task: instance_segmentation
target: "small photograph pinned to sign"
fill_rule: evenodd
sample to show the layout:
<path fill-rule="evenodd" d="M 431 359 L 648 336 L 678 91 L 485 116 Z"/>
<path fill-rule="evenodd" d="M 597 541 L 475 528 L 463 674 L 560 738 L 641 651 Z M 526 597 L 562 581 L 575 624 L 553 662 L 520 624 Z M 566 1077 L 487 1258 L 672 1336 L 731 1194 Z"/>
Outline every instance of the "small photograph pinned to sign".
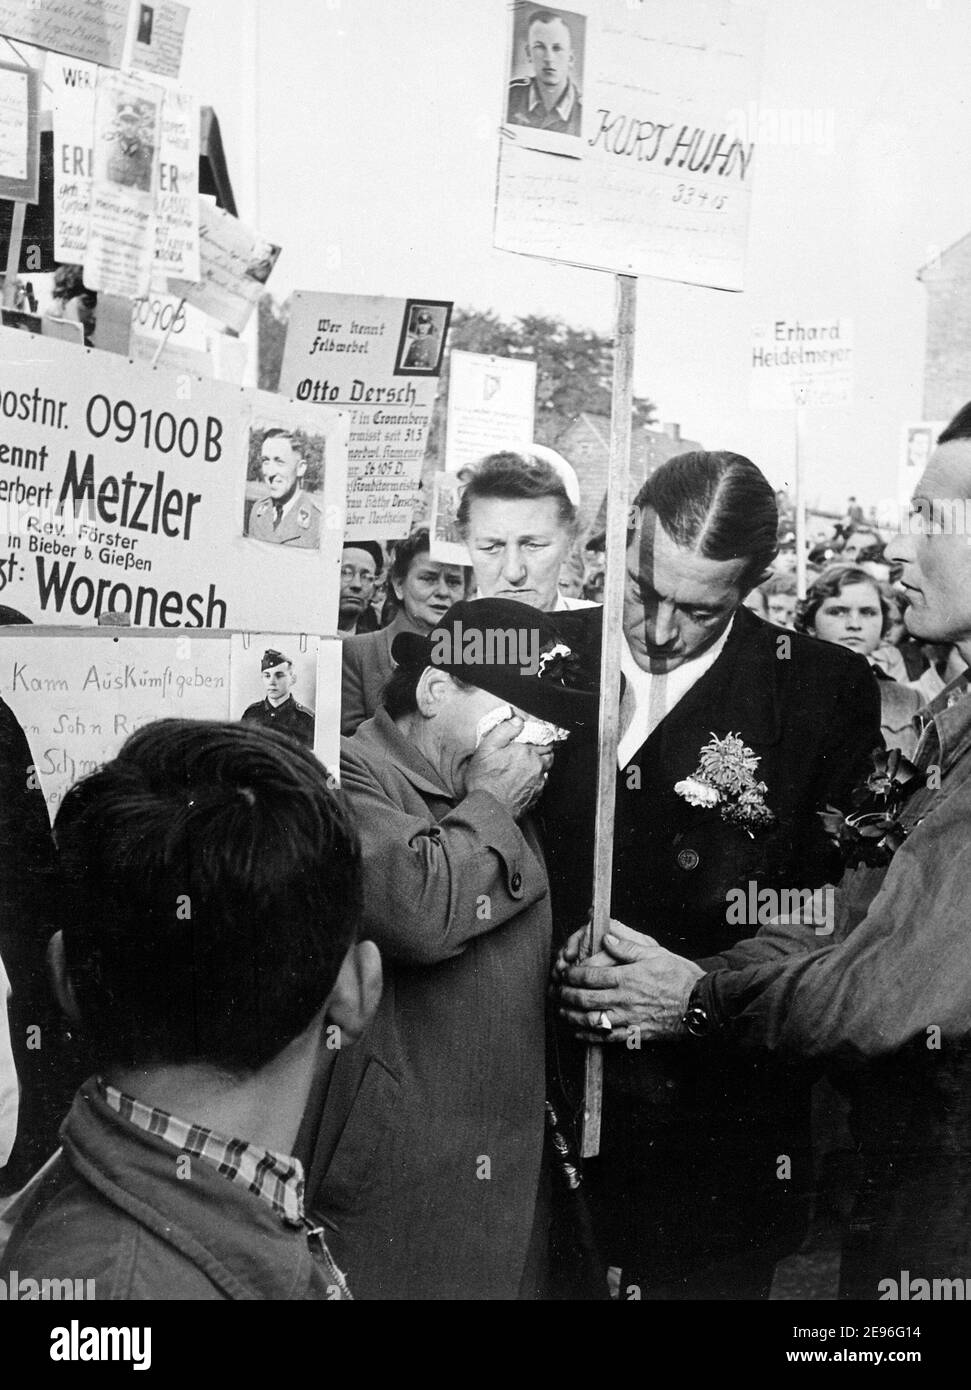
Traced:
<path fill-rule="evenodd" d="M 323 518 L 321 499 L 324 481 L 326 440 L 322 435 L 311 435 L 302 430 L 285 428 L 255 421 L 249 436 L 244 534 L 250 538 L 293 549 L 319 550 Z"/>
<path fill-rule="evenodd" d="M 504 134 L 525 147 L 579 158 L 582 154 L 583 87 L 586 64 L 587 17 L 575 11 L 545 7 L 523 0 L 517 0 L 511 8 L 510 60 L 504 114 Z"/>
<path fill-rule="evenodd" d="M 450 301 L 422 301 L 410 299 L 406 303 L 394 372 L 395 376 L 406 375 L 439 376 L 452 306 Z"/>

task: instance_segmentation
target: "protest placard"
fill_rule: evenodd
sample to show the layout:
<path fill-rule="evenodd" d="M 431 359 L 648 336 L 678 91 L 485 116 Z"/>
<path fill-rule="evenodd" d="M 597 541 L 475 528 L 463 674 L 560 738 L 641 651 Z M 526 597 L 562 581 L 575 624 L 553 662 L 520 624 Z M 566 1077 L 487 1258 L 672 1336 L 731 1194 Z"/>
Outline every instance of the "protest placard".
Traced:
<path fill-rule="evenodd" d="M 155 253 L 157 157 L 160 136 L 163 88 L 128 74 L 101 73 L 96 93 L 91 198 L 88 239 L 83 262 L 85 282 L 90 288 L 133 297 L 148 293 Z"/>
<path fill-rule="evenodd" d="M 132 6 L 125 66 L 148 74 L 176 79 L 180 72 L 185 33 L 189 10 L 187 6 L 168 0 L 157 0 L 152 5 L 135 0 Z"/>
<path fill-rule="evenodd" d="M 753 409 L 791 409 L 801 406 L 826 406 L 844 404 L 851 400 L 853 387 L 853 324 L 851 319 L 844 317 L 825 320 L 780 319 L 754 327 L 751 353 L 750 404 Z"/>
<path fill-rule="evenodd" d="M 714 23 L 710 5 L 699 0 L 642 0 L 636 5 L 578 0 L 567 8 L 542 9 L 519 0 L 509 8 L 509 62 L 504 75 L 494 244 L 501 249 L 636 275 L 641 274 L 734 290 L 741 289 L 755 159 L 755 139 L 744 118 L 750 102 L 756 97 L 763 17 L 757 8 L 724 0 Z"/>
<path fill-rule="evenodd" d="M 173 89 L 165 91 L 162 105 L 156 207 L 156 231 L 155 270 L 157 275 L 178 277 L 190 281 L 198 280 L 200 274 L 198 173 L 199 167 L 200 122 L 198 102 L 193 95 Z"/>
<path fill-rule="evenodd" d="M 449 360 L 445 469 L 454 472 L 492 452 L 503 449 L 518 450 L 529 446 L 534 439 L 536 362 L 453 350 Z"/>
<path fill-rule="evenodd" d="M 169 282 L 170 291 L 184 298 L 189 303 L 237 332 L 242 332 L 266 287 L 266 283 L 279 256 L 281 248 L 267 241 L 231 214 L 216 206 L 214 199 L 201 196 L 199 202 L 200 219 L 199 232 L 200 267 L 199 284 L 173 277 Z"/>
<path fill-rule="evenodd" d="M 195 635 L 98 630 L 19 628 L 0 628 L 0 696 L 12 711 L 26 736 L 32 759 L 28 774 L 42 790 L 52 819 L 72 782 L 94 771 L 117 754 L 127 738 L 138 729 L 159 719 L 178 718 L 238 721 L 241 716 L 240 695 L 251 688 L 254 657 L 257 689 L 264 634 L 207 633 Z M 336 771 L 339 757 L 339 702 L 341 654 L 340 641 L 287 635 L 271 637 L 301 661 L 301 646 L 313 656 L 300 667 L 305 679 L 300 694 L 314 712 L 314 750 L 326 766 Z"/>
<path fill-rule="evenodd" d="M 0 62 L 0 198 L 36 204 L 39 199 L 40 137 L 39 116 L 41 75 L 39 70 Z"/>
<path fill-rule="evenodd" d="M 293 297 L 279 389 L 301 401 L 336 405 L 350 411 L 347 539 L 400 539 L 410 531 L 420 484 L 420 477 L 452 304 L 442 301 L 297 292 Z"/>
<path fill-rule="evenodd" d="M 122 64 L 132 0 L 0 0 L 0 34 L 52 52 L 67 55 L 111 68 L 119 68 Z"/>
<path fill-rule="evenodd" d="M 94 65 L 61 59 L 48 64 L 47 79 L 52 89 L 52 113 L 54 156 L 53 165 L 54 255 L 57 260 L 68 263 L 83 263 L 88 241 L 92 174 L 94 123 L 98 70 Z"/>
<path fill-rule="evenodd" d="M 277 631 L 336 631 L 346 471 L 347 417 L 337 410 L 302 407 L 281 397 L 149 368 L 109 354 L 86 351 L 53 340 L 6 329 L 0 333 L 0 601 L 37 622 L 89 625 L 111 610 L 128 611 L 135 626 L 256 628 Z M 312 500 L 296 499 L 299 467 L 284 450 L 260 476 L 260 490 L 280 503 L 289 525 L 258 539 L 248 524 L 253 458 L 269 428 L 292 432 L 309 462 L 302 475 Z M 300 507 L 312 510 L 311 525 L 301 526 Z M 316 545 L 306 538 L 316 524 Z"/>

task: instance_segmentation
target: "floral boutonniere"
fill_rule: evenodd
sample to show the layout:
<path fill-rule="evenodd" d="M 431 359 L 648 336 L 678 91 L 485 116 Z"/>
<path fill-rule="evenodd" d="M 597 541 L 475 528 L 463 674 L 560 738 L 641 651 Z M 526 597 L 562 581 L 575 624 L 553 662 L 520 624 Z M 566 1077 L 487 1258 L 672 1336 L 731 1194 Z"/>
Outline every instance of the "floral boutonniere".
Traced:
<path fill-rule="evenodd" d="M 904 806 L 913 793 L 926 785 L 927 777 L 897 749 L 878 748 L 872 755 L 872 768 L 867 777 L 851 794 L 853 809 L 848 815 L 831 806 L 819 813 L 827 833 L 837 846 L 849 867 L 887 865 L 913 828 L 902 824 L 900 818 Z"/>
<path fill-rule="evenodd" d="M 751 833 L 754 829 L 764 829 L 774 822 L 775 816 L 765 802 L 766 784 L 758 780 L 756 774 L 760 759 L 737 735 L 730 733 L 720 740 L 713 733 L 711 741 L 702 747 L 698 768 L 691 776 L 675 784 L 675 791 L 692 805 L 707 808 L 717 808 L 723 820 L 741 826 Z"/>

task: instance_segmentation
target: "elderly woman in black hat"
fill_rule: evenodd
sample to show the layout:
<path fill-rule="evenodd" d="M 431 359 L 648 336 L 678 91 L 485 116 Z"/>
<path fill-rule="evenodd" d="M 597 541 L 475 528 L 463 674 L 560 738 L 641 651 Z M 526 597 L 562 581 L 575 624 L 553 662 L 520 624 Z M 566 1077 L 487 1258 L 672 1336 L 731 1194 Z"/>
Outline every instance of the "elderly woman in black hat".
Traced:
<path fill-rule="evenodd" d="M 365 888 L 364 935 L 378 943 L 385 967 L 385 997 L 361 1047 L 337 1053 L 316 1109 L 308 1189 L 311 1207 L 330 1228 L 358 1298 L 505 1299 L 538 1295 L 548 1235 L 541 1171 L 545 1088 L 544 1004 L 551 949 L 551 916 L 544 858 L 529 812 L 542 792 L 556 746 L 573 731 L 596 727 L 596 702 L 552 616 L 512 601 L 484 599 L 458 602 L 429 634 L 399 633 L 393 646 L 396 668 L 385 691 L 383 707 L 342 745 L 341 781 L 360 826 Z"/>

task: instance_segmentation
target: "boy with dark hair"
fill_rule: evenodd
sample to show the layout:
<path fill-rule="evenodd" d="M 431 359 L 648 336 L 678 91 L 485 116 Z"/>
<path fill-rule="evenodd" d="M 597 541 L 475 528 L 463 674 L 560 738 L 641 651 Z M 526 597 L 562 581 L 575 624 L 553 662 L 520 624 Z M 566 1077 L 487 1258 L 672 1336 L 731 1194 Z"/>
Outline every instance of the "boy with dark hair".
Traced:
<path fill-rule="evenodd" d="M 0 1270 L 24 1277 L 94 1279 L 98 1299 L 323 1299 L 349 1296 L 318 1229 L 303 1215 L 303 1169 L 292 1153 L 320 1049 L 322 1027 L 335 1050 L 365 1029 L 380 997 L 380 959 L 372 942 L 355 942 L 361 907 L 360 855 L 351 816 L 312 754 L 278 733 L 232 724 L 165 719 L 132 735 L 116 759 L 69 790 L 54 824 L 62 877 L 60 925 L 52 950 L 56 989 L 67 1013 L 76 1019 L 102 1070 L 81 1086 L 61 1132 L 63 1149 L 16 1200 L 17 1218 Z"/>

